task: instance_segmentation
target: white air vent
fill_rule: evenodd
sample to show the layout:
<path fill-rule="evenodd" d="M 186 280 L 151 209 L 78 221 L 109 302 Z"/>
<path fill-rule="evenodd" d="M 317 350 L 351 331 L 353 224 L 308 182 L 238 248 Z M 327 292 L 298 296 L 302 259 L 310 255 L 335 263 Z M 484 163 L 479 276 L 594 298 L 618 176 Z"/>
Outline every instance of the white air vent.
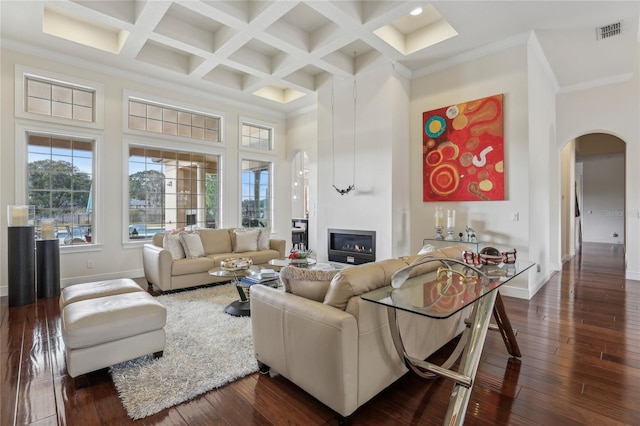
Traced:
<path fill-rule="evenodd" d="M 622 21 L 619 22 L 600 27 L 596 28 L 596 40 L 600 40 L 612 37 L 621 34 L 622 25 Z"/>

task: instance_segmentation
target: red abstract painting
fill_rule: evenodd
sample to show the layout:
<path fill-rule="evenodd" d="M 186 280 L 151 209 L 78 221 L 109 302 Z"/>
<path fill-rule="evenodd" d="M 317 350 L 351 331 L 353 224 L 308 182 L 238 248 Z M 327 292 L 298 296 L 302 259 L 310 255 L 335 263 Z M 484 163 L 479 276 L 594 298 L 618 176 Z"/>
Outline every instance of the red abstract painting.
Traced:
<path fill-rule="evenodd" d="M 493 96 L 449 106 L 423 113 L 423 201 L 463 201 L 504 200 L 504 149 L 503 126 L 503 94 Z"/>

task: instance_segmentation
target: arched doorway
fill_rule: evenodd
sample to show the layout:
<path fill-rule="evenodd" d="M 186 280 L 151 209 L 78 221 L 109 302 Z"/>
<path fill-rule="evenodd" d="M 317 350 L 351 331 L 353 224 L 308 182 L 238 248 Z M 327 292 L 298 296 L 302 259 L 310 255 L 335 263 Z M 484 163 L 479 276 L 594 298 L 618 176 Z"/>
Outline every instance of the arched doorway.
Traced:
<path fill-rule="evenodd" d="M 582 242 L 618 245 L 623 249 L 625 244 L 626 216 L 625 183 L 626 145 L 623 140 L 613 135 L 602 133 L 589 133 L 576 138 L 564 146 L 562 153 L 562 246 L 563 261 L 580 251 Z"/>
<path fill-rule="evenodd" d="M 296 153 L 292 160 L 291 167 L 291 190 L 292 198 L 291 203 L 292 209 L 291 213 L 292 221 L 292 246 L 300 248 L 307 249 L 309 244 L 308 238 L 309 222 L 308 224 L 309 214 L 309 168 L 308 166 L 309 158 L 305 151 L 301 150 Z"/>

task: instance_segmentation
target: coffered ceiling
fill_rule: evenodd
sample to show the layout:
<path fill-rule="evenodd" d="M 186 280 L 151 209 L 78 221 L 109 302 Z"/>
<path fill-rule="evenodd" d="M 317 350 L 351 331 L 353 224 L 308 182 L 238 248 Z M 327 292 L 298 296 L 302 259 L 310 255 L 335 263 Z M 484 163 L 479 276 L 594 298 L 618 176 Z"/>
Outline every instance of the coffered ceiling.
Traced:
<path fill-rule="evenodd" d="M 633 71 L 637 52 L 639 1 L 433 1 L 272 1 L 120 0 L 22 1 L 2 0 L 0 4 L 2 47 L 24 51 L 80 66 L 145 80 L 154 79 L 177 88 L 190 88 L 204 94 L 232 99 L 286 114 L 314 104 L 316 89 L 321 79 L 333 74 L 340 78 L 348 78 L 378 66 L 393 66 L 397 72 L 410 79 L 526 41 L 533 30 L 560 89 L 566 91 L 627 79 Z M 596 40 L 596 27 L 622 22 L 620 34 L 601 40 Z M 424 10 L 420 16 L 408 15 L 418 6 Z"/>

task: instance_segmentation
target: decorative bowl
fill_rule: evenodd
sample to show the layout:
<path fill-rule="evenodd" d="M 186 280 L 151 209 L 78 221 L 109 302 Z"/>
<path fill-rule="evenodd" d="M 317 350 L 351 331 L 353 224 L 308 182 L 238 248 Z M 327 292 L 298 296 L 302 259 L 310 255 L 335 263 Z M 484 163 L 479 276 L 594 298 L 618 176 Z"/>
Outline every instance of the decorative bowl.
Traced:
<path fill-rule="evenodd" d="M 240 257 L 242 258 L 227 258 L 221 261 L 220 264 L 221 268 L 227 271 L 233 271 L 246 270 L 250 268 L 253 264 L 252 258 Z"/>

